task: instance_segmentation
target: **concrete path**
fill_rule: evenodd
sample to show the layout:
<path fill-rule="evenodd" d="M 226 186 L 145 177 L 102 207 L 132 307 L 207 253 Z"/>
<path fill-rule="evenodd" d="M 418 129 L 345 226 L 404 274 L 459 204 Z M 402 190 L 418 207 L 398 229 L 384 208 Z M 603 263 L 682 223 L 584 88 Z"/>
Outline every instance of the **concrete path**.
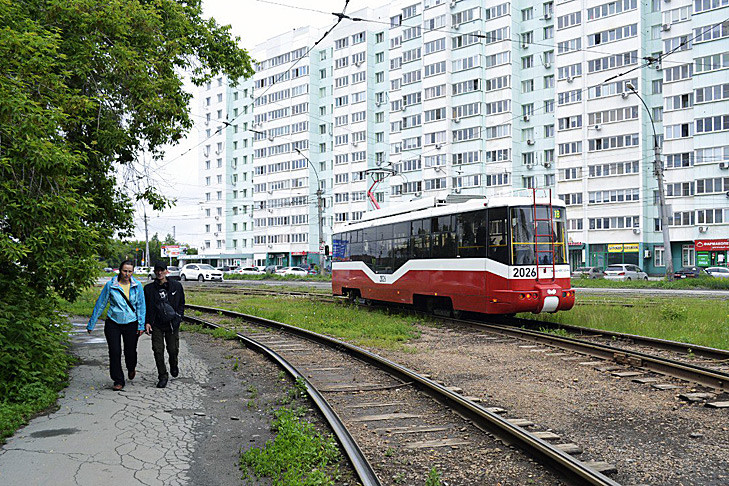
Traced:
<path fill-rule="evenodd" d="M 209 420 L 203 412 L 204 385 L 207 381 L 208 366 L 190 354 L 183 338 L 180 344 L 180 378 L 171 379 L 166 389 L 156 389 L 157 376 L 149 336 L 141 337 L 138 345 L 139 361 L 135 381 L 128 381 L 122 392 L 112 392 L 108 369 L 108 354 L 101 321 L 91 336 L 85 332 L 85 324 L 77 321 L 74 325 L 73 351 L 82 361 L 71 372 L 70 385 L 58 403 L 59 408 L 56 412 L 34 419 L 0 448 L 0 482 L 3 486 L 22 485 L 87 486 L 110 485 L 176 485 L 189 483 L 189 470 L 196 440 Z"/>

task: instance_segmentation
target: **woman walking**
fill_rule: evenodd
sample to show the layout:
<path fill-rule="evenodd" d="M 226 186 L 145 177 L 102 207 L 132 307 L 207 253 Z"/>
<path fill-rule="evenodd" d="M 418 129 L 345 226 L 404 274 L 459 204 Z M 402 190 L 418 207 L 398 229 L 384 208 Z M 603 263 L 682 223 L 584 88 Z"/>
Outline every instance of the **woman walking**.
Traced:
<path fill-rule="evenodd" d="M 104 333 L 108 344 L 110 363 L 110 375 L 113 382 L 113 390 L 118 391 L 122 390 L 125 384 L 125 379 L 121 364 L 122 346 L 129 379 L 133 380 L 136 374 L 137 354 L 137 342 L 139 337 L 144 331 L 145 315 L 146 309 L 143 289 L 141 283 L 132 276 L 134 267 L 133 262 L 129 260 L 125 260 L 120 264 L 118 277 L 111 279 L 103 288 L 97 300 L 90 320 L 87 326 L 87 331 L 91 334 L 97 321 L 109 303 L 109 307 L 104 327 Z"/>

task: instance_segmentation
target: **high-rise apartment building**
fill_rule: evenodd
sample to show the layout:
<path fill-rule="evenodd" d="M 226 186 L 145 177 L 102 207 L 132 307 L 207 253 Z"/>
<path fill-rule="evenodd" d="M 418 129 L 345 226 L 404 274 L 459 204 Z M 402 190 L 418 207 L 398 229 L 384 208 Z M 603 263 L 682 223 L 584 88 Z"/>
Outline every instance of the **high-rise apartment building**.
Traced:
<path fill-rule="evenodd" d="M 238 96 L 245 104 L 225 101 L 229 123 L 219 132 L 205 134 L 205 150 L 223 149 L 222 156 L 201 157 L 202 164 L 223 164 L 223 185 L 238 172 L 238 189 L 220 201 L 217 187 L 204 195 L 205 217 L 226 216 L 225 222 L 205 221 L 222 236 L 205 239 L 204 248 L 217 263 L 233 263 L 232 253 L 249 263 L 292 265 L 318 263 L 321 240 L 328 246 L 334 225 L 359 220 L 366 211 L 427 196 L 489 195 L 545 187 L 568 204 L 570 257 L 574 266 L 632 262 L 657 275 L 665 270 L 654 160 L 654 139 L 661 146 L 674 265 L 726 264 L 729 247 L 729 82 L 729 0 L 653 0 L 502 2 L 424 0 L 415 2 L 402 1 L 351 14 L 368 21 L 342 23 L 314 47 L 326 29 L 304 28 L 272 38 L 252 51 L 259 63 L 255 76 L 233 90 L 219 86 L 224 100 Z M 220 183 L 220 175 L 201 169 L 204 184 Z M 205 114 L 220 126 L 218 107 L 203 106 Z M 210 103 L 222 103 L 213 83 Z M 249 220 L 237 221 L 242 212 Z"/>

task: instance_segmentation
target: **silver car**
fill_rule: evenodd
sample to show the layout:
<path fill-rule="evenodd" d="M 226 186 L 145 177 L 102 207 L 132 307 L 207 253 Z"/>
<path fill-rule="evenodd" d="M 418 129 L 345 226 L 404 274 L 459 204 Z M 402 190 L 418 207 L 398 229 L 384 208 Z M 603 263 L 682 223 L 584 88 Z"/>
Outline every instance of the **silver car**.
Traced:
<path fill-rule="evenodd" d="M 637 266 L 630 264 L 616 264 L 610 265 L 606 268 L 604 278 L 607 280 L 625 281 L 636 280 L 648 280 L 648 275 Z"/>
<path fill-rule="evenodd" d="M 168 266 L 167 268 L 168 272 L 167 277 L 170 280 L 180 280 L 180 271 L 179 267 L 175 266 Z M 153 270 L 151 271 L 150 271 L 148 276 L 150 280 L 155 279 L 156 277 Z"/>
<path fill-rule="evenodd" d="M 709 267 L 704 270 L 711 276 L 718 278 L 729 278 L 729 268 L 725 267 Z"/>

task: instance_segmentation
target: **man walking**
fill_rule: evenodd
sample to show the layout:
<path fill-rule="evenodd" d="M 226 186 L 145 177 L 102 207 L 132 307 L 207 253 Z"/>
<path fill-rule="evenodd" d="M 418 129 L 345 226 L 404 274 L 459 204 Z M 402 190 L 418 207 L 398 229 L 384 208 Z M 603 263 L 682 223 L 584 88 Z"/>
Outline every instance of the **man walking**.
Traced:
<path fill-rule="evenodd" d="M 155 281 L 144 286 L 144 292 L 147 309 L 145 327 L 146 332 L 152 336 L 152 347 L 158 372 L 157 388 L 165 388 L 168 382 L 168 375 L 164 355 L 166 344 L 170 367 L 169 374 L 173 377 L 177 377 L 179 373 L 178 363 L 179 343 L 179 328 L 184 312 L 185 299 L 182 284 L 174 280 L 167 280 L 167 265 L 163 262 L 157 262 L 154 267 Z"/>

